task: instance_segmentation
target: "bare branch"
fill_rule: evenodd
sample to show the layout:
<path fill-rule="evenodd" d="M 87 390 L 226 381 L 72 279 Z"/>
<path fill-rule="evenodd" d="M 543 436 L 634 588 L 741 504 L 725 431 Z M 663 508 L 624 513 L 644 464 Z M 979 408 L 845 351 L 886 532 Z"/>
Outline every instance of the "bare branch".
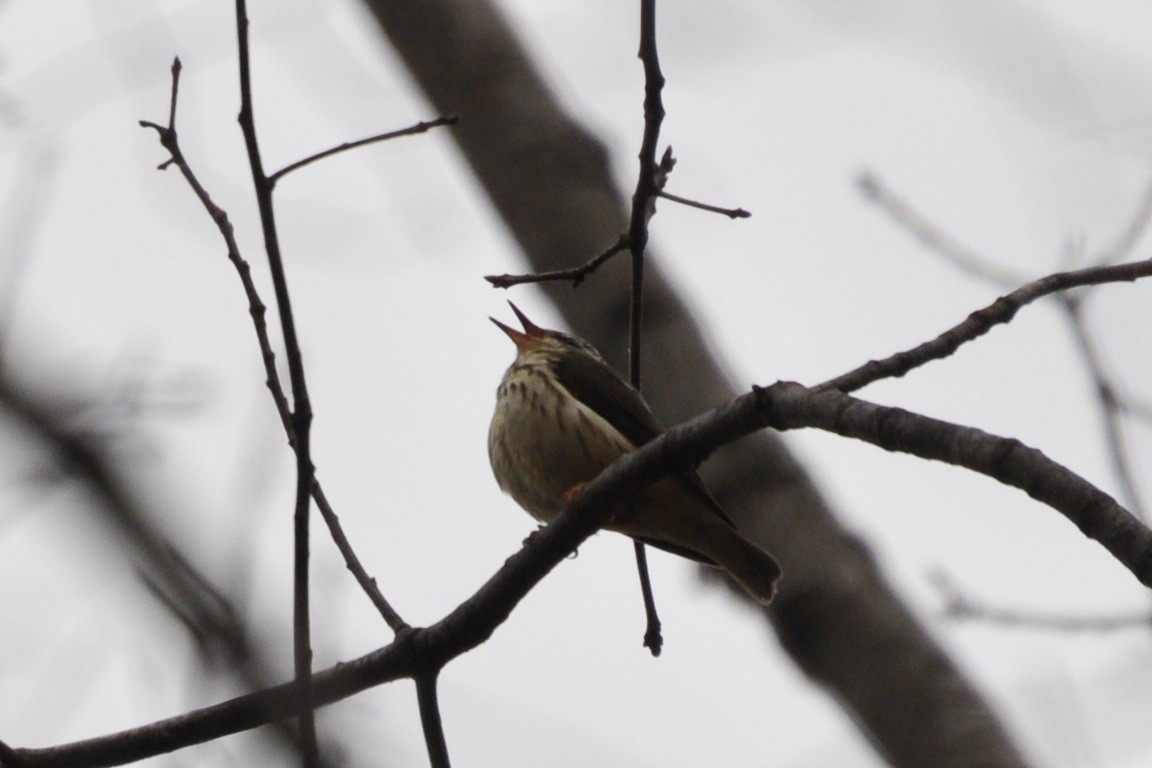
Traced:
<path fill-rule="evenodd" d="M 328 500 L 318 480 L 314 478 L 312 495 L 334 541 L 344 560 L 347 567 L 389 627 L 395 634 L 409 629 L 409 625 L 384 596 L 377 585 L 375 578 L 368 574 L 344 532 L 338 516 Z"/>
<path fill-rule="evenodd" d="M 319 751 L 311 700 L 312 659 L 310 605 L 310 504 L 315 470 L 310 456 L 312 411 L 279 242 L 272 197 L 274 183 L 264 172 L 256 130 L 251 82 L 246 0 L 235 0 L 236 13 L 241 104 L 238 119 L 244 139 L 261 222 L 265 249 L 271 275 L 285 349 L 292 395 L 291 419 L 297 474 L 294 514 L 293 642 L 295 671 L 299 704 L 297 720 L 301 735 L 303 765 L 307 768 L 316 768 L 319 763 Z"/>
<path fill-rule="evenodd" d="M 1027 281 L 1029 277 L 1005 269 L 973 251 L 930 221 L 905 200 L 892 190 L 874 172 L 864 171 L 858 176 L 857 185 L 865 199 L 875 204 L 929 249 L 935 252 L 962 271 L 1005 289 L 1010 289 Z"/>
<path fill-rule="evenodd" d="M 432 768 L 450 768 L 450 762 L 439 708 L 437 687 L 438 675 L 435 671 L 430 673 L 417 675 L 415 679 L 418 703 L 425 740 L 429 756 L 429 761 Z"/>
<path fill-rule="evenodd" d="M 879 361 L 873 360 L 847 373 L 821 384 L 817 389 L 835 389 L 844 392 L 852 392 L 883 378 L 901 377 L 912 370 L 933 361 L 949 357 L 961 346 L 978 338 L 997 326 L 1009 322 L 1021 308 L 1043 297 L 1080 286 L 1133 281 L 1152 275 L 1152 259 L 1115 265 L 1094 267 L 1050 274 L 1025 285 L 1001 297 L 986 307 L 970 314 L 967 319 L 932 340 Z"/>
<path fill-rule="evenodd" d="M 255 285 L 248 262 L 241 255 L 232 224 L 226 212 L 215 203 L 192 170 L 180 147 L 174 121 L 165 127 L 149 121 L 140 120 L 140 125 L 157 131 L 161 144 L 170 154 L 170 159 L 158 167 L 165 169 L 172 164 L 176 166 L 216 225 L 227 247 L 227 256 L 237 272 L 246 296 L 265 370 L 266 382 L 291 447 L 295 448 L 291 410 L 280 379 L 266 322 L 266 308 Z M 371 601 L 395 633 L 409 627 L 378 589 L 374 578 L 367 573 L 344 533 L 338 517 L 328 501 L 318 480 L 314 478 L 312 495 L 347 566 Z M 181 64 L 176 58 L 172 68 L 173 81 L 170 120 L 174 120 Z"/>
<path fill-rule="evenodd" d="M 757 388 L 725 405 L 677 427 L 612 464 L 584 489 L 571 506 L 505 563 L 474 595 L 433 626 L 401 632 L 389 646 L 315 674 L 309 705 L 317 708 L 371 687 L 441 669 L 453 659 L 486 641 L 537 583 L 608 520 L 620 503 L 677 467 L 694 465 L 719 447 L 768 426 L 778 430 L 814 428 L 868 442 L 882 448 L 965 467 L 1022 490 L 1061 513 L 1109 551 L 1146 586 L 1152 586 L 1152 531 L 1122 508 L 1115 500 L 1066 468 L 1020 442 L 897 409 L 869 403 L 836 391 L 821 391 L 785 382 Z M 118 765 L 242 731 L 294 714 L 299 703 L 294 684 L 290 683 L 125 732 L 52 748 L 16 750 L 17 756 L 29 766 Z"/>
<path fill-rule="evenodd" d="M 947 575 L 941 572 L 931 574 L 931 580 L 941 593 L 945 603 L 943 614 L 948 619 L 973 621 L 1013 628 L 1048 630 L 1066 632 L 1108 632 L 1125 629 L 1146 629 L 1152 625 L 1152 616 L 1146 613 L 1106 617 L 1064 616 L 1045 614 L 1033 611 L 990 607 L 965 595 Z"/>
<path fill-rule="evenodd" d="M 1095 344 L 1091 338 L 1083 314 L 1083 296 L 1076 296 L 1066 291 L 1055 295 L 1069 323 L 1075 343 L 1097 389 L 1101 422 L 1113 472 L 1121 486 L 1130 509 L 1142 519 L 1147 519 L 1133 475 L 1130 461 L 1122 435 L 1122 415 L 1126 409 L 1111 378 L 1107 374 Z M 863 173 L 859 180 L 859 186 L 868 199 L 876 203 L 922 242 L 959 268 L 995 285 L 1012 287 L 1025 281 L 1008 272 L 967 248 L 919 213 L 882 183 L 873 173 Z M 1130 253 L 1144 233 L 1152 216 L 1152 185 L 1150 185 L 1128 224 L 1112 245 L 1095 260 L 1097 266 L 1106 266 Z M 1069 249 L 1070 261 L 1083 261 L 1083 244 L 1077 242 Z"/>
<path fill-rule="evenodd" d="M 1076 345 L 1093 381 L 1096 390 L 1100 416 L 1113 473 L 1119 482 L 1129 509 L 1143 521 L 1149 522 L 1134 476 L 1131 459 L 1128 453 L 1123 435 L 1123 407 L 1112 377 L 1107 373 L 1099 350 L 1087 327 L 1083 312 L 1083 303 L 1079 298 L 1066 294 L 1060 294 L 1061 305 L 1068 320 Z"/>
<path fill-rule="evenodd" d="M 743 218 L 749 218 L 752 214 L 747 210 L 740 208 L 724 208 L 711 205 L 675 195 L 665 191 L 661 191 L 657 196 L 683 205 L 726 216 L 732 219 Z"/>
<path fill-rule="evenodd" d="M 1099 264 L 1112 264 L 1128 259 L 1152 222 L 1152 178 L 1144 192 L 1127 224 L 1111 245 L 1102 250 L 1095 261 Z"/>
<path fill-rule="evenodd" d="M 1111 497 L 1074 473 L 1017 440 L 995 436 L 972 427 L 964 427 L 902 410 L 870 404 L 821 387 L 809 390 L 793 384 L 779 384 L 760 393 L 782 390 L 789 398 L 811 393 L 811 397 L 798 404 L 800 409 L 768 417 L 769 424 L 776 429 L 812 427 L 868 442 L 883 448 L 964 467 L 1025 491 L 1028 495 L 1062 513 L 1086 535 L 1100 543 L 1146 586 L 1152 586 L 1152 532 Z"/>
<path fill-rule="evenodd" d="M 557 281 L 572 281 L 572 287 L 577 287 L 593 272 L 613 256 L 629 247 L 629 241 L 627 235 L 621 235 L 617 242 L 609 248 L 578 267 L 532 274 L 516 275 L 505 274 L 485 276 L 485 280 L 497 288 L 508 288 L 518 284 L 539 283 Z"/>
<path fill-rule="evenodd" d="M 269 175 L 269 181 L 274 184 L 290 173 L 317 161 L 353 149 L 375 143 L 426 132 L 435 127 L 454 125 L 459 119 L 455 116 L 442 116 L 430 121 L 422 121 L 407 128 L 379 134 L 359 140 L 344 143 L 301 159 Z"/>
<path fill-rule="evenodd" d="M 644 127 L 639 155 L 639 172 L 632 199 L 628 237 L 631 260 L 631 280 L 629 336 L 629 380 L 638 392 L 641 388 L 642 327 L 645 261 L 645 252 L 649 237 L 648 224 L 655 211 L 655 201 L 675 163 L 670 147 L 666 150 L 660 163 L 656 162 L 656 152 L 665 111 L 662 100 L 662 91 L 665 81 L 659 62 L 655 21 L 656 0 L 640 0 L 640 39 L 638 55 L 642 62 L 645 79 L 643 110 Z M 663 643 L 660 621 L 654 601 L 644 544 L 637 540 L 633 545 L 646 616 L 646 629 L 643 643 L 655 658 L 660 655 Z"/>

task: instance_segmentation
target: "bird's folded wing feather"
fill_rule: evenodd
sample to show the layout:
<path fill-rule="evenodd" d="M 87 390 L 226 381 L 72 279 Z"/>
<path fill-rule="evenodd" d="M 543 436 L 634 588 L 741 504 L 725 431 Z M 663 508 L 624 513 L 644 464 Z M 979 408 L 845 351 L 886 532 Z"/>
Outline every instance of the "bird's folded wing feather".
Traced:
<path fill-rule="evenodd" d="M 663 429 L 637 390 L 617 375 L 607 364 L 582 351 L 572 351 L 561 358 L 556 366 L 555 372 L 558 380 L 572 395 L 602 417 L 638 448 L 663 433 Z M 712 497 L 695 471 L 686 469 L 677 474 L 705 506 L 730 525 L 735 526 L 717 501 Z"/>

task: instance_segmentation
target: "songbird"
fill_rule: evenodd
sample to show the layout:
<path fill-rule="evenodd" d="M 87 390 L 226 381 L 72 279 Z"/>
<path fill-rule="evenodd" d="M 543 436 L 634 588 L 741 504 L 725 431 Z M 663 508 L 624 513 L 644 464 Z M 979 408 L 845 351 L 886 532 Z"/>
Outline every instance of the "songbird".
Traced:
<path fill-rule="evenodd" d="M 540 523 L 548 523 L 558 516 L 583 487 L 616 459 L 659 436 L 664 431 L 639 393 L 607 364 L 594 347 L 576 336 L 538 327 L 509 301 L 523 328 L 523 333 L 489 317 L 515 343 L 518 354 L 499 385 L 488 441 L 490 463 L 499 486 Z M 684 468 L 651 485 L 616 512 L 605 527 L 661 549 L 723 569 L 758 602 L 766 605 L 773 598 L 780 567 L 772 556 L 741 535 L 694 470 Z"/>

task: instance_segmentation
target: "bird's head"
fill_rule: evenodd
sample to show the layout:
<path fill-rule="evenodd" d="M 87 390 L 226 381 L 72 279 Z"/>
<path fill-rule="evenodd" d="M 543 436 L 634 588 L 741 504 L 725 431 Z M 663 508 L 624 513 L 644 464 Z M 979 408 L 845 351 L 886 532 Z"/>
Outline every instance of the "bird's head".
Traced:
<path fill-rule="evenodd" d="M 507 335 L 517 347 L 517 362 L 544 361 L 554 363 L 570 352 L 579 351 L 589 354 L 598 360 L 602 359 L 598 352 L 592 345 L 580 338 L 563 332 L 541 328 L 533 323 L 516 305 L 509 301 L 510 306 L 522 325 L 523 331 L 519 331 L 493 318 L 488 318 Z"/>

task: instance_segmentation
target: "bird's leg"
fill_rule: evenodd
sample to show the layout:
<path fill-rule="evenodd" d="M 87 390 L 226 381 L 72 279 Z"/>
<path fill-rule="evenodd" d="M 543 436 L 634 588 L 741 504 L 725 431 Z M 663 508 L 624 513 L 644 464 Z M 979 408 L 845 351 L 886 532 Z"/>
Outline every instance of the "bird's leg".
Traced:
<path fill-rule="evenodd" d="M 536 529 L 531 532 L 528 536 L 523 539 L 522 546 L 529 546 L 540 535 L 541 531 L 545 528 L 545 524 L 538 524 Z"/>
<path fill-rule="evenodd" d="M 581 482 L 571 487 L 562 494 L 560 500 L 562 505 L 566 508 L 572 505 L 581 494 L 588 484 L 587 482 Z"/>
<path fill-rule="evenodd" d="M 561 504 L 565 509 L 571 506 L 577 500 L 589 483 L 590 482 L 581 482 L 574 485 L 563 493 L 560 498 Z M 620 505 L 615 509 L 607 527 L 613 529 L 613 524 L 617 523 L 622 517 L 627 518 L 631 512 L 631 505 Z"/>
<path fill-rule="evenodd" d="M 522 546 L 526 547 L 530 545 L 535 541 L 545 528 L 546 524 L 538 524 L 537 528 L 528 535 L 522 542 Z M 573 550 L 567 557 L 567 559 L 575 559 L 578 555 L 578 550 Z"/>

